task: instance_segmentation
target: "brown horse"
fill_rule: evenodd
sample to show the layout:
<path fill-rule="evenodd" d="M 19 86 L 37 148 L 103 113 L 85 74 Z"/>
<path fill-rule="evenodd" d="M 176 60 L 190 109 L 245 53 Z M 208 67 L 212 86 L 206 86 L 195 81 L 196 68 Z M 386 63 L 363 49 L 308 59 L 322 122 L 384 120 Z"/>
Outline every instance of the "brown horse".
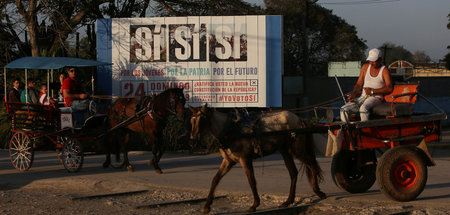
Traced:
<path fill-rule="evenodd" d="M 122 136 L 124 138 L 121 142 L 120 146 L 124 156 L 123 160 L 125 165 L 129 171 L 134 171 L 128 160 L 128 149 L 127 149 L 130 133 L 129 131 L 145 134 L 148 141 L 152 147 L 153 158 L 149 162 L 149 166 L 153 165 L 156 172 L 160 174 L 162 172 L 159 166 L 159 161 L 165 150 L 161 135 L 162 130 L 165 125 L 166 118 L 170 115 L 174 114 L 181 120 L 184 114 L 184 106 L 186 102 L 182 88 L 170 88 L 158 95 L 152 100 L 148 97 L 143 98 L 139 101 L 134 99 L 121 98 L 115 101 L 109 110 L 108 115 L 110 127 L 114 127 L 125 120 L 131 117 L 142 109 L 147 109 L 145 115 L 138 118 L 140 119 L 125 126 L 124 129 L 120 129 L 114 132 L 109 137 L 108 143 L 110 144 Z M 111 163 L 110 155 L 111 151 L 106 152 L 106 160 L 103 165 L 104 168 L 108 167 Z M 114 144 L 110 146 L 111 148 Z"/>
<path fill-rule="evenodd" d="M 257 190 L 252 161 L 255 158 L 272 154 L 276 151 L 280 152 L 283 158 L 291 179 L 291 183 L 289 195 L 287 199 L 280 207 L 286 207 L 294 202 L 298 172 L 293 157 L 297 158 L 306 166 L 305 170 L 310 183 L 315 193 L 321 198 L 326 198 L 325 194 L 321 192 L 318 183 L 323 179 L 321 169 L 315 157 L 314 146 L 312 139 L 312 134 L 297 134 L 287 130 L 297 129 L 306 127 L 306 125 L 301 119 L 291 112 L 285 111 L 267 113 L 262 115 L 255 124 L 255 133 L 250 134 L 242 133 L 242 129 L 230 115 L 208 108 L 205 104 L 204 106 L 195 108 L 188 106 L 192 112 L 191 123 L 192 127 L 191 132 L 191 139 L 198 140 L 204 135 L 208 133 L 218 139 L 221 144 L 220 150 L 223 160 L 221 165 L 212 181 L 210 191 L 203 209 L 203 213 L 208 213 L 214 197 L 214 192 L 221 179 L 238 161 L 242 166 L 246 174 L 253 194 L 254 200 L 253 204 L 248 210 L 253 213 L 260 204 L 260 199 Z"/>

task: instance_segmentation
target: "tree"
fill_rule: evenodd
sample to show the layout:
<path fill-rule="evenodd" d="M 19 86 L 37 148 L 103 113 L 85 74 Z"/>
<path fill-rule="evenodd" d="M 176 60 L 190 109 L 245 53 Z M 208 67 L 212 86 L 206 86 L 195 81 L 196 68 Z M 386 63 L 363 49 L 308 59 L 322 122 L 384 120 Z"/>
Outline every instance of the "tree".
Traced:
<path fill-rule="evenodd" d="M 445 55 L 444 59 L 445 63 L 445 68 L 448 70 L 450 70 L 450 51 L 449 53 Z"/>
<path fill-rule="evenodd" d="M 3 7 L 1 17 L 1 24 L 5 26 L 8 30 L 16 44 L 20 43 L 24 31 L 26 36 L 23 43 L 28 44 L 31 52 L 25 55 L 39 56 L 46 55 L 52 56 L 65 54 L 65 42 L 69 35 L 77 30 L 83 23 L 91 12 L 97 10 L 102 3 L 106 2 L 106 0 L 78 1 L 74 0 L 68 1 L 48 0 L 44 1 L 36 0 L 6 0 L 1 3 Z"/>
<path fill-rule="evenodd" d="M 406 49 L 402 46 L 399 46 L 389 42 L 385 42 L 379 47 L 378 48 L 382 51 L 384 59 L 383 60 L 385 65 L 388 65 L 398 60 L 405 60 L 411 62 L 413 62 L 413 56 L 411 52 Z"/>
<path fill-rule="evenodd" d="M 159 16 L 195 16 L 218 15 L 242 15 L 252 13 L 262 13 L 263 11 L 260 7 L 251 5 L 241 0 L 219 1 L 197 0 L 136 0 L 132 1 L 122 0 L 109 0 L 107 4 L 103 4 L 98 10 L 92 10 L 92 14 L 88 14 L 87 22 L 87 37 L 80 40 L 80 56 L 89 57 L 96 57 L 96 40 L 95 33 L 93 29 L 93 24 L 96 19 L 106 17 L 110 18 L 133 17 Z"/>
<path fill-rule="evenodd" d="M 417 63 L 429 63 L 431 60 L 431 58 L 427 55 L 425 51 L 415 51 L 412 57 L 413 58 L 413 62 L 416 64 Z"/>
<path fill-rule="evenodd" d="M 22 42 L 19 37 L 15 30 L 15 21 L 11 19 L 9 14 L 8 5 L 12 3 L 12 1 L 0 1 L 0 41 L 1 46 L 0 53 L 0 66 L 3 66 L 9 62 L 13 59 L 17 58 L 17 56 L 24 55 L 27 51 L 27 47 L 26 43 Z"/>
<path fill-rule="evenodd" d="M 447 28 L 450 29 L 450 12 L 447 17 L 448 17 L 449 21 L 448 25 L 447 23 Z"/>
<path fill-rule="evenodd" d="M 160 16 L 199 16 L 218 15 L 222 16 L 231 15 L 238 15 L 261 14 L 264 12 L 259 6 L 252 5 L 242 0 L 213 1 L 209 0 L 153 0 L 157 3 L 155 7 L 153 7 L 155 15 Z"/>
<path fill-rule="evenodd" d="M 321 75 L 326 74 L 328 61 L 359 61 L 364 59 L 364 52 L 367 47 L 364 40 L 358 37 L 356 28 L 335 15 L 333 15 L 331 10 L 326 9 L 316 4 L 305 5 L 305 1 L 291 0 L 282 1 L 270 0 L 264 0 L 267 10 L 267 14 L 283 14 L 283 20 L 285 75 L 298 75 L 305 74 L 303 65 L 306 63 L 309 67 L 307 68 L 308 74 L 315 75 Z M 308 53 L 304 53 L 303 49 L 306 37 L 308 40 Z M 301 25 L 305 23 L 305 28 Z"/>

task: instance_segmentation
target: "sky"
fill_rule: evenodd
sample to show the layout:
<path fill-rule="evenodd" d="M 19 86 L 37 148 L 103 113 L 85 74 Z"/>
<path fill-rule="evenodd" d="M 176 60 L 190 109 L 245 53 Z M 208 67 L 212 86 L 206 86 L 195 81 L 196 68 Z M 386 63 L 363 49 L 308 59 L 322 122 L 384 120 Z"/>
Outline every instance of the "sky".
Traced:
<path fill-rule="evenodd" d="M 447 15 L 450 14 L 450 0 L 318 0 L 317 4 L 333 11 L 334 14 L 344 19 L 347 23 L 355 26 L 359 37 L 367 41 L 366 44 L 369 48 L 375 48 L 380 46 L 385 42 L 390 42 L 396 45 L 402 46 L 413 54 L 416 51 L 424 51 L 432 60 L 437 62 L 450 52 L 447 48 L 450 44 L 450 30 L 446 27 L 449 22 Z M 248 2 L 263 5 L 263 0 L 248 0 Z"/>

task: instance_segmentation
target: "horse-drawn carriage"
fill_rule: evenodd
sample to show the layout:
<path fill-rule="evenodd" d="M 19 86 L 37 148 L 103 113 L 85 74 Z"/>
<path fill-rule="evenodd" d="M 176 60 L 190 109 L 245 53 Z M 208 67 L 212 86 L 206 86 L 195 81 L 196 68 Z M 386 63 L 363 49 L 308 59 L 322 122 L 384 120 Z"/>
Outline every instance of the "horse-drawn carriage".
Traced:
<path fill-rule="evenodd" d="M 277 150 L 281 153 L 288 169 L 291 180 L 291 187 L 288 199 L 280 206 L 286 206 L 292 203 L 295 196 L 295 186 L 298 172 L 293 161 L 294 157 L 300 160 L 306 166 L 305 170 L 315 193 L 321 198 L 325 197 L 317 184 L 321 177 L 321 171 L 315 160 L 311 133 L 330 133 L 335 144 L 341 146 L 333 158 L 331 171 L 333 180 L 337 186 L 351 193 L 358 193 L 365 192 L 375 183 L 376 179 L 382 192 L 392 199 L 400 201 L 409 201 L 415 199 L 424 189 L 427 179 L 427 166 L 436 165 L 428 152 L 426 143 L 438 141 L 440 137 L 441 127 L 441 121 L 447 118 L 445 113 L 422 95 L 423 99 L 435 107 L 440 113 L 413 113 L 412 105 L 420 94 L 417 91 L 418 84 L 396 84 L 391 94 L 385 97 L 386 103 L 374 108 L 371 120 L 367 121 L 358 121 L 355 115 L 345 123 L 333 118 L 333 109 L 340 109 L 327 107 L 328 121 L 323 121 L 307 126 L 295 115 L 287 111 L 276 111 L 263 114 L 254 122 L 250 133 L 246 133 L 242 127 L 231 121 L 230 116 L 214 110 L 210 110 L 204 106 L 200 108 L 192 108 L 193 115 L 191 120 L 192 126 L 191 138 L 198 139 L 202 132 L 209 131 L 221 144 L 222 164 L 213 180 L 209 196 L 203 212 L 209 212 L 214 194 L 214 190 L 221 179 L 231 168 L 235 163 L 240 162 L 246 172 L 255 200 L 249 211 L 254 211 L 259 204 L 259 200 L 251 160 L 257 157 L 265 156 Z M 383 154 L 378 159 L 376 152 Z"/>
<path fill-rule="evenodd" d="M 56 149 L 58 159 L 69 172 L 76 172 L 81 169 L 84 159 L 84 152 L 97 152 L 101 151 L 106 153 L 107 159 L 103 165 L 105 168 L 110 165 L 115 168 L 122 168 L 125 164 L 130 171 L 131 167 L 128 161 L 126 146 L 115 147 L 116 159 L 110 159 L 110 149 L 103 149 L 106 140 L 112 141 L 111 133 L 126 127 L 139 132 L 146 132 L 149 136 L 150 141 L 153 146 L 157 145 L 154 135 L 158 122 L 154 117 L 164 117 L 167 111 L 173 111 L 168 105 L 176 105 L 183 107 L 185 103 L 183 89 L 169 89 L 159 95 L 168 95 L 171 100 L 164 100 L 164 96 L 150 97 L 160 102 L 157 107 L 148 100 L 139 108 L 136 99 L 120 98 L 111 106 L 110 111 L 103 114 L 96 113 L 96 103 L 91 100 L 89 107 L 89 115 L 81 127 L 74 127 L 73 113 L 71 108 L 62 102 L 46 105 L 7 101 L 5 95 L 5 103 L 9 117 L 11 117 L 12 135 L 9 145 L 9 151 L 12 164 L 18 171 L 26 171 L 32 166 L 35 150 L 50 149 Z M 25 82 L 27 82 L 28 70 L 32 69 L 40 71 L 47 70 L 47 86 L 49 86 L 49 74 L 55 69 L 60 69 L 66 67 L 83 67 L 108 65 L 104 63 L 95 61 L 72 58 L 25 57 L 12 62 L 5 66 L 4 74 L 5 92 L 6 96 L 7 78 L 6 69 L 25 69 Z M 159 172 L 158 162 L 163 152 L 157 147 L 153 147 L 154 156 L 152 163 Z M 138 126 L 145 123 L 147 126 Z M 120 150 L 124 151 L 121 157 Z M 169 103 L 174 100 L 176 104 Z"/>
<path fill-rule="evenodd" d="M 373 107 L 370 121 L 359 121 L 352 115 L 349 123 L 334 122 L 315 125 L 319 127 L 324 126 L 334 132 L 338 145 L 342 143 L 341 150 L 333 156 L 332 165 L 332 178 L 337 186 L 350 193 L 359 193 L 366 192 L 378 179 L 378 184 L 381 191 L 390 198 L 399 201 L 409 201 L 415 199 L 424 189 L 427 179 L 427 166 L 434 166 L 435 163 L 428 151 L 426 143 L 439 142 L 441 130 L 441 121 L 447 118 L 446 113 L 417 91 L 418 84 L 396 84 L 391 94 L 385 96 L 386 103 Z M 436 109 L 437 113 L 413 113 L 413 105 L 419 96 Z M 377 158 L 377 151 L 382 157 Z"/>
<path fill-rule="evenodd" d="M 82 166 L 84 158 L 84 150 L 89 151 L 94 150 L 94 143 L 97 139 L 92 132 L 100 132 L 105 128 L 106 118 L 104 114 L 95 115 L 95 103 L 91 103 L 90 110 L 92 116 L 88 118 L 82 127 L 75 130 L 73 124 L 72 111 L 70 107 L 65 107 L 63 102 L 50 103 L 49 105 L 28 103 L 16 102 L 11 102 L 6 99 L 7 77 L 7 69 L 23 69 L 25 72 L 25 83 L 27 83 L 28 75 L 29 70 L 38 70 L 38 72 L 46 71 L 47 79 L 47 89 L 50 89 L 50 76 L 54 70 L 69 66 L 75 67 L 96 66 L 106 65 L 103 63 L 94 61 L 71 58 L 52 58 L 26 57 L 11 62 L 5 66 L 4 74 L 5 96 L 5 103 L 9 117 L 11 117 L 12 135 L 9 145 L 10 158 L 13 165 L 18 171 L 27 171 L 31 166 L 34 159 L 34 151 L 38 149 L 45 149 L 54 148 L 57 152 L 57 156 L 59 160 L 69 172 L 78 172 Z M 96 127 L 95 131 L 91 130 Z M 25 93 L 29 93 L 28 89 Z"/>

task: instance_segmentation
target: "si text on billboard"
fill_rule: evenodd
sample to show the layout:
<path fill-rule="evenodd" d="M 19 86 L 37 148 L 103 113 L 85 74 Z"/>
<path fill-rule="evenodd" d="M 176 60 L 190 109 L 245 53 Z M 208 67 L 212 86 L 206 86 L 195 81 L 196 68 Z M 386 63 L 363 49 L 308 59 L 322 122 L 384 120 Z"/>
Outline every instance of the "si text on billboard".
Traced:
<path fill-rule="evenodd" d="M 282 45 L 281 38 L 281 16 L 204 16 L 198 17 L 123 18 L 115 19 L 102 19 L 97 21 L 98 60 L 112 63 L 108 71 L 99 72 L 99 80 L 104 82 L 105 89 L 113 95 L 126 96 L 140 96 L 160 92 L 173 87 L 183 87 L 188 103 L 195 105 L 207 103 L 214 107 L 258 107 L 281 106 Z"/>

